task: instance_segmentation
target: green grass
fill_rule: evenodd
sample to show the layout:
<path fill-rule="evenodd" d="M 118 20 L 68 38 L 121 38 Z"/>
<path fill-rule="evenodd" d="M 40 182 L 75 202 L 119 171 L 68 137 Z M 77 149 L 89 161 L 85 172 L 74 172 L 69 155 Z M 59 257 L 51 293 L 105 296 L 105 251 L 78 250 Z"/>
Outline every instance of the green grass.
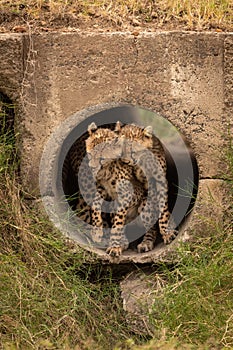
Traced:
<path fill-rule="evenodd" d="M 202 344 L 212 340 L 217 345 L 233 346 L 233 291 L 232 287 L 233 267 L 233 251 L 232 253 L 233 239 L 232 234 L 228 236 L 225 234 L 220 234 L 214 239 L 219 238 L 218 243 L 205 241 L 199 244 L 197 248 L 193 251 L 187 249 L 186 255 L 176 267 L 171 271 L 166 268 L 161 271 L 169 282 L 164 291 L 163 297 L 158 298 L 155 302 L 154 307 L 154 314 L 157 318 L 152 316 L 152 322 L 158 330 L 166 329 L 166 334 L 168 337 L 176 337 L 180 340 L 194 344 Z M 207 247 L 202 247 L 207 243 Z"/>
<path fill-rule="evenodd" d="M 147 343 L 143 337 L 134 335 L 123 311 L 118 281 L 120 276 L 109 267 L 102 266 L 96 258 L 89 253 L 76 248 L 74 252 L 72 243 L 66 241 L 41 212 L 32 200 L 26 199 L 18 177 L 18 166 L 15 140 L 10 116 L 12 111 L 8 104 L 1 103 L 1 123 L 0 150 L 0 220 L 1 224 L 0 241 L 0 346 L 3 350 L 27 349 L 62 349 L 69 350 L 73 349 L 158 350 L 189 349 L 233 349 L 233 289 L 232 285 L 233 275 L 233 206 L 229 207 L 225 221 L 220 223 L 218 227 L 211 226 L 202 239 L 190 246 L 186 244 L 180 247 L 179 260 L 174 266 L 160 264 L 155 271 L 165 282 L 165 288 L 161 294 L 156 294 L 150 318 L 151 325 L 154 329 L 154 337 Z M 229 203 L 233 203 L 233 151 L 231 141 L 226 154 L 229 166 L 229 173 L 225 175 L 229 184 Z"/>
<path fill-rule="evenodd" d="M 60 27 L 64 26 L 78 27 L 84 22 L 93 29 L 93 23 L 97 29 L 102 27 L 127 29 L 140 26 L 144 27 L 151 24 L 150 28 L 154 30 L 161 28 L 177 29 L 179 27 L 186 29 L 212 29 L 231 30 L 233 6 L 231 0 L 160 0 L 156 1 L 152 0 L 118 0 L 114 1 L 102 0 L 94 0 L 90 1 L 84 0 L 68 0 L 64 1 L 58 0 L 22 0 L 18 1 L 0 0 L 0 10 L 4 13 L 3 22 L 4 27 L 6 16 L 8 16 L 8 21 L 12 21 L 17 18 L 20 24 L 30 24 L 31 28 L 43 26 L 48 27 L 52 25 Z"/>

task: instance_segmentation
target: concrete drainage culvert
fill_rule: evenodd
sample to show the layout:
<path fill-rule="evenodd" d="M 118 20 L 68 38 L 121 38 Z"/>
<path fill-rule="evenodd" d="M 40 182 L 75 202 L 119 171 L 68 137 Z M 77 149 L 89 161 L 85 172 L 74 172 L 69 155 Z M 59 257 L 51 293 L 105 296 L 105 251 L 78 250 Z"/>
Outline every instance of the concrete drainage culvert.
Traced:
<path fill-rule="evenodd" d="M 82 247 L 97 254 L 103 260 L 107 262 L 137 262 L 142 263 L 166 260 L 173 252 L 179 243 L 186 240 L 185 228 L 191 216 L 191 212 L 195 202 L 198 188 L 198 166 L 192 150 L 181 133 L 168 120 L 153 112 L 137 107 L 126 105 L 107 104 L 93 107 L 74 114 L 58 127 L 50 137 L 45 147 L 40 164 L 40 190 L 44 205 L 51 220 L 62 233 L 75 241 Z M 112 228 L 106 229 L 106 234 L 97 242 L 92 240 L 93 226 L 84 220 L 85 215 L 76 212 L 78 198 L 82 198 L 88 203 L 88 195 L 83 189 L 82 184 L 86 169 L 82 167 L 84 163 L 89 161 L 85 152 L 85 141 L 88 136 L 87 127 L 94 122 L 97 127 L 114 129 L 119 120 L 122 125 L 134 124 L 152 131 L 162 144 L 166 156 L 168 191 L 168 205 L 176 226 L 177 236 L 171 243 L 165 245 L 161 236 L 157 235 L 154 250 L 138 254 L 136 247 L 141 242 L 146 229 L 136 215 L 135 219 L 125 225 L 125 234 L 129 243 L 128 249 L 118 258 L 113 258 L 106 253 Z M 78 150 L 77 155 L 80 166 L 79 171 L 74 172 L 69 161 L 69 151 L 74 147 Z M 103 215 L 114 215 L 114 210 L 106 204 L 102 209 Z M 157 218 L 155 214 L 154 227 L 158 226 Z M 112 162 L 116 158 L 113 151 Z M 112 202 L 108 200 L 103 203 Z M 88 171 L 92 171 L 90 167 Z"/>

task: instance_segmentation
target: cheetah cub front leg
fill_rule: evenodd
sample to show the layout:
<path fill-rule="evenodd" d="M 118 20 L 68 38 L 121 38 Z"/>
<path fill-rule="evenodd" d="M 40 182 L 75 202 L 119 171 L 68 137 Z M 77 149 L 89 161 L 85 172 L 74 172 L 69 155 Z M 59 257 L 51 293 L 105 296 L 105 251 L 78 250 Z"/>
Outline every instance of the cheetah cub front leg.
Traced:
<path fill-rule="evenodd" d="M 113 257 L 118 257 L 122 255 L 123 251 L 127 250 L 129 243 L 127 239 L 124 235 L 124 231 L 121 227 L 119 228 L 112 228 L 111 231 L 111 236 L 112 236 L 109 243 L 109 247 L 106 249 L 106 253 Z"/>
<path fill-rule="evenodd" d="M 127 250 L 129 244 L 124 232 L 125 230 L 126 219 L 128 211 L 134 199 L 134 193 L 132 190 L 132 186 L 128 180 L 121 180 L 117 185 L 117 206 L 116 211 L 114 215 L 113 220 L 110 237 L 109 246 L 106 251 L 110 255 L 114 257 L 118 257 L 122 254 L 124 250 Z"/>
<path fill-rule="evenodd" d="M 154 249 L 155 243 L 158 233 L 158 231 L 154 224 L 157 222 L 158 212 L 158 204 L 156 198 L 157 194 L 152 182 L 150 180 L 148 183 L 148 193 L 150 193 L 150 198 L 145 198 L 142 204 L 139 209 L 139 213 L 143 224 L 146 230 L 146 232 L 141 243 L 137 245 L 137 249 L 138 253 L 142 253 L 150 251 Z"/>
<path fill-rule="evenodd" d="M 91 214 L 92 224 L 91 237 L 93 241 L 93 242 L 100 243 L 103 237 L 103 222 L 101 212 L 103 200 L 104 200 L 99 192 L 97 190 L 96 195 L 92 204 L 92 209 Z"/>

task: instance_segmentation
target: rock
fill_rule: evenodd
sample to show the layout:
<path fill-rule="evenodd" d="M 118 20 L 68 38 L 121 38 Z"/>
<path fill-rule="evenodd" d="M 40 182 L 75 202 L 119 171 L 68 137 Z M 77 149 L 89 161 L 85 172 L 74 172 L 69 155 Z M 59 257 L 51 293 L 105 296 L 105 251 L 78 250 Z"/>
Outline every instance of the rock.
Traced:
<path fill-rule="evenodd" d="M 153 336 L 153 328 L 150 323 L 149 318 L 151 312 L 153 308 L 153 304 L 156 296 L 163 294 L 163 289 L 166 283 L 159 275 L 155 273 L 151 274 L 150 272 L 141 270 L 137 270 L 130 273 L 124 279 L 120 284 L 121 290 L 121 296 L 123 300 L 123 308 L 127 314 L 127 322 L 130 324 L 131 328 L 135 333 Z"/>

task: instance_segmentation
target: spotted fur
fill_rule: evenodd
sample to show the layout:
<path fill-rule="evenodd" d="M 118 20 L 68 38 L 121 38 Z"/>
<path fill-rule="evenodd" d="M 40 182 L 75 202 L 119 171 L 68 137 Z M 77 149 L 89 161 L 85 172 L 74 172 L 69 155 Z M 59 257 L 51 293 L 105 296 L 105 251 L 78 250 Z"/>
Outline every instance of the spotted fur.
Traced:
<path fill-rule="evenodd" d="M 162 145 L 158 138 L 154 135 L 150 126 L 143 128 L 133 124 L 123 126 L 118 122 L 115 129 L 116 133 L 121 137 L 125 137 L 126 141 L 125 143 L 124 154 L 122 158 L 128 164 L 136 166 L 135 177 L 144 185 L 142 186 L 148 190 L 148 197 L 141 214 L 142 220 L 147 229 L 148 229 L 141 244 L 139 244 L 138 249 L 139 252 L 149 251 L 153 248 L 156 236 L 156 232 L 153 228 L 153 224 L 158 217 L 159 229 L 165 244 L 170 243 L 172 239 L 176 237 L 177 233 L 175 229 L 175 223 L 172 216 L 169 211 L 168 206 L 168 183 L 166 177 L 166 162 L 165 153 Z"/>
<path fill-rule="evenodd" d="M 86 149 L 89 160 L 89 164 L 95 177 L 97 190 L 95 196 L 92 207 L 93 240 L 99 240 L 102 236 L 102 219 L 101 212 L 104 199 L 108 199 L 114 202 L 114 211 L 112 216 L 112 220 L 110 234 L 109 245 L 107 249 L 107 253 L 113 256 L 119 256 L 128 246 L 128 242 L 124 232 L 126 224 L 138 215 L 139 208 L 142 204 L 146 194 L 145 189 L 137 179 L 134 174 L 135 170 L 132 166 L 122 162 L 121 157 L 124 151 L 124 144 L 125 140 L 124 136 L 120 137 L 114 132 L 106 128 L 102 128 L 96 129 L 94 124 L 89 125 L 89 137 L 86 141 Z"/>

